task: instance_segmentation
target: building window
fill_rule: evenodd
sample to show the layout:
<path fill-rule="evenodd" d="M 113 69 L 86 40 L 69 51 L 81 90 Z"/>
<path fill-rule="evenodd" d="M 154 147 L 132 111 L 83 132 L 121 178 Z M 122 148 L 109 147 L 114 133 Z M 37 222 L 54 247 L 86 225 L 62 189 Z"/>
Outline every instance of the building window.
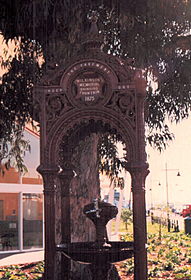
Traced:
<path fill-rule="evenodd" d="M 19 242 L 18 237 L 18 223 L 19 203 L 19 194 L 13 193 L 0 193 L 0 251 L 5 251 L 16 250 L 20 249 L 18 247 Z"/>
<path fill-rule="evenodd" d="M 7 183 L 7 189 L 6 186 L 2 186 L 2 189 L 0 193 L 0 253 L 4 253 L 7 251 L 15 251 L 32 250 L 40 248 L 43 248 L 43 201 L 42 186 L 32 185 L 32 187 L 38 189 L 37 193 L 31 193 L 31 187 L 26 185 L 22 185 L 21 184 L 22 188 L 18 185 L 15 184 L 14 187 L 16 191 L 15 193 L 9 192 L 5 192 L 10 188 Z"/>
<path fill-rule="evenodd" d="M 23 248 L 25 249 L 34 248 L 38 248 L 43 246 L 43 238 L 42 240 L 43 234 L 43 211 L 42 213 L 43 205 L 43 198 L 42 194 L 26 193 L 24 194 L 23 195 Z"/>

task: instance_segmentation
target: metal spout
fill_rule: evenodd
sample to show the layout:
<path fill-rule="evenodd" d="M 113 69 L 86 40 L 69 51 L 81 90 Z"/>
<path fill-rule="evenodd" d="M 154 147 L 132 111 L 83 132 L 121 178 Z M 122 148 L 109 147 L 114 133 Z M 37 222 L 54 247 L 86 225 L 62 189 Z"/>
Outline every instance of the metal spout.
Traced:
<path fill-rule="evenodd" d="M 97 198 L 93 200 L 94 205 L 94 209 L 89 210 L 85 212 L 85 214 L 92 213 L 96 213 L 96 217 L 99 218 L 100 218 L 100 213 L 102 210 L 103 209 L 99 209 L 99 201 Z"/>

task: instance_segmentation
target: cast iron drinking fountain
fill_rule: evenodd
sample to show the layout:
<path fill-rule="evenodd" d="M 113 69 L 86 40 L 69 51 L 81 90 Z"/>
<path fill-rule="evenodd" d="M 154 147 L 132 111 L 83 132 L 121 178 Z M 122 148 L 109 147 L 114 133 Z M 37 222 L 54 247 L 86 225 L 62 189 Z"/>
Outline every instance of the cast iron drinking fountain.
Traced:
<path fill-rule="evenodd" d="M 113 263 L 125 260 L 132 257 L 133 253 L 133 242 L 111 241 L 108 240 L 107 232 L 106 227 L 107 223 L 112 219 L 116 217 L 118 211 L 117 207 L 109 203 L 96 199 L 91 203 L 84 206 L 83 213 L 94 223 L 96 230 L 96 238 L 95 242 L 80 242 L 66 243 L 57 245 L 57 251 L 61 251 L 65 256 L 75 261 L 86 264 L 90 264 L 90 268 L 92 273 L 92 280 L 102 280 L 108 279 L 108 273 L 111 268 Z"/>

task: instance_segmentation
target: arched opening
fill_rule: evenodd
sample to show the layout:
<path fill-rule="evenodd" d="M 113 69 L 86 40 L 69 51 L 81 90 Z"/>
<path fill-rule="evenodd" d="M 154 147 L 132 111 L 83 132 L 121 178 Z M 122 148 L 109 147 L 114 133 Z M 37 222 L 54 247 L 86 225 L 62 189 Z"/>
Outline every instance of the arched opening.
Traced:
<path fill-rule="evenodd" d="M 73 170 L 75 174 L 72 185 L 75 190 L 70 189 L 72 196 L 77 200 L 84 195 L 86 199 L 86 203 L 100 196 L 100 180 L 99 176 L 102 170 L 106 174 L 115 177 L 120 168 L 125 168 L 125 164 L 129 161 L 128 156 L 129 158 L 129 149 L 124 141 L 123 137 L 118 133 L 116 129 L 111 127 L 110 124 L 90 119 L 91 120 L 76 125 L 68 134 L 63 137 L 58 150 L 58 164 L 63 170 L 65 166 L 66 161 Z M 124 144 L 124 152 L 123 159 L 119 160 L 117 157 L 116 162 L 111 162 L 116 159 L 112 157 L 113 150 L 119 141 Z M 106 153 L 103 149 L 110 153 L 110 162 L 103 162 L 103 158 L 102 155 Z M 82 181 L 76 190 L 75 184 L 78 185 L 78 181 L 83 177 Z M 78 213 L 82 213 L 83 207 L 82 205 Z M 90 176 L 82 175 L 86 173 L 89 174 L 94 173 Z M 94 186 L 87 186 L 93 182 Z M 89 188 L 91 190 L 89 196 L 88 193 Z"/>
<path fill-rule="evenodd" d="M 96 234 L 95 227 L 92 222 L 88 219 L 84 213 L 84 207 L 96 199 L 100 198 L 101 194 L 99 162 L 100 158 L 99 156 L 101 143 L 103 145 L 104 139 L 107 140 L 112 137 L 115 138 L 116 142 L 119 141 L 124 144 L 125 150 L 124 163 L 129 161 L 128 156 L 129 146 L 125 145 L 126 139 L 109 123 L 99 120 L 90 119 L 74 125 L 72 129 L 69 129 L 65 135 L 59 140 L 57 153 L 57 163 L 63 171 L 67 168 L 72 169 L 74 175 L 69 183 L 67 180 L 69 191 L 68 201 L 66 203 L 66 194 L 63 194 L 64 190 L 67 186 L 64 183 L 63 176 L 59 185 L 58 183 L 56 210 L 57 229 L 61 223 L 59 236 L 62 236 L 62 242 L 68 240 L 72 243 L 75 242 L 86 242 L 84 246 L 87 246 L 87 242 L 95 242 L 96 238 Z M 72 275 L 75 274 L 76 280 L 78 276 L 78 273 L 82 274 L 82 268 L 79 268 L 80 272 L 75 270 Z M 59 240 L 56 237 L 58 244 Z M 68 209 L 65 208 L 67 204 Z"/>

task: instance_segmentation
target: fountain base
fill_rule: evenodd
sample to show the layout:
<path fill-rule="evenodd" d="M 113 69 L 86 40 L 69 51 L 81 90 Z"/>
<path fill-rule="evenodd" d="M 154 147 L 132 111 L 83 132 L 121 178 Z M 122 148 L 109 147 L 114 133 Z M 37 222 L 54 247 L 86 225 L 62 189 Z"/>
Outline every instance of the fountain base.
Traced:
<path fill-rule="evenodd" d="M 133 242 L 124 242 L 118 241 L 120 242 L 113 241 L 115 242 L 107 242 L 107 246 L 101 245 L 98 244 L 100 243 L 92 242 L 82 242 L 66 243 L 58 245 L 57 244 L 56 250 L 61 252 L 67 257 L 73 260 L 78 262 L 90 264 L 94 263 L 94 264 L 113 263 L 121 261 L 132 257 L 133 253 Z"/>
<path fill-rule="evenodd" d="M 131 258 L 133 254 L 133 242 L 126 242 L 116 241 L 112 242 L 108 241 L 106 227 L 107 222 L 116 216 L 118 211 L 117 207 L 105 202 L 101 202 L 97 199 L 95 199 L 94 202 L 89 204 L 85 206 L 83 211 L 89 219 L 91 219 L 95 226 L 96 230 L 96 242 L 81 242 L 67 243 L 61 244 L 56 246 L 56 250 L 61 252 L 66 257 L 74 261 L 85 264 L 89 264 L 92 276 L 92 280 L 120 279 L 116 270 L 113 269 L 113 263 L 122 261 L 126 259 Z M 116 275 L 114 279 L 107 275 L 109 275 L 111 271 L 116 271 L 117 277 Z"/>
<path fill-rule="evenodd" d="M 96 279 L 102 280 L 109 279 L 120 279 L 116 270 L 117 269 L 113 269 L 113 263 L 125 260 L 132 257 L 133 253 L 133 242 L 117 242 L 108 242 L 103 245 L 97 242 L 82 242 L 66 243 L 57 245 L 56 250 L 64 254 L 68 258 L 74 261 L 85 264 L 89 264 L 89 269 L 91 270 L 92 280 L 98 280 Z M 116 275 L 111 278 L 109 276 L 111 271 Z"/>

